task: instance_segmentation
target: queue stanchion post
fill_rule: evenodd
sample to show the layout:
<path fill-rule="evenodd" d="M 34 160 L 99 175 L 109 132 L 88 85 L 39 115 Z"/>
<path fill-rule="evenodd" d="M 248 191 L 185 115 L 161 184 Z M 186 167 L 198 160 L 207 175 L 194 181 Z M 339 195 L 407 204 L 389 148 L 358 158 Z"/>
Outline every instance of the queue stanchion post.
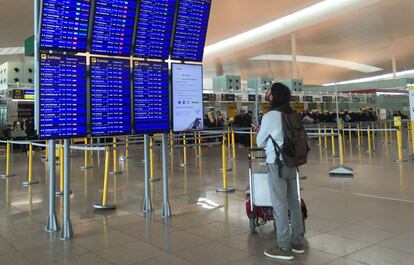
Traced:
<path fill-rule="evenodd" d="M 156 179 L 154 172 L 154 139 L 151 135 L 149 138 L 149 150 L 150 162 L 149 160 L 150 166 L 150 181 L 152 182 L 159 181 L 160 179 L 158 176 Z"/>
<path fill-rule="evenodd" d="M 119 170 L 118 169 L 118 164 L 117 147 L 117 138 L 115 137 L 113 137 L 113 171 L 110 173 L 113 175 L 121 174 L 123 172 Z"/>
<path fill-rule="evenodd" d="M 190 165 L 187 162 L 187 145 L 186 134 L 185 131 L 182 135 L 183 151 L 183 163 L 180 164 L 180 167 L 185 168 Z"/>
<path fill-rule="evenodd" d="M 162 134 L 162 142 L 161 140 L 162 148 L 162 161 L 163 189 L 163 202 L 161 216 L 163 218 L 168 218 L 172 215 L 171 210 L 169 199 L 169 190 L 168 177 L 169 179 L 168 172 L 168 166 L 169 160 L 168 162 L 167 145 L 167 136 L 166 134 Z"/>
<path fill-rule="evenodd" d="M 335 133 L 333 127 L 331 130 L 331 138 L 332 152 L 332 156 L 333 158 L 337 157 L 336 153 L 335 140 Z M 339 132 L 338 130 L 338 134 L 341 134 L 340 130 Z"/>
<path fill-rule="evenodd" d="M 318 142 L 319 146 L 322 146 L 321 130 L 320 124 L 319 122 L 318 125 Z M 250 147 L 253 148 L 253 146 Z"/>
<path fill-rule="evenodd" d="M 14 177 L 16 175 L 10 173 L 11 161 L 11 146 L 9 141 L 6 141 L 6 161 L 5 170 L 5 174 L 2 174 L 1 177 L 4 178 Z"/>
<path fill-rule="evenodd" d="M 81 170 L 85 170 L 93 168 L 91 167 L 93 166 L 89 166 L 88 163 L 88 152 L 87 148 L 88 144 L 88 138 L 85 138 L 84 141 L 85 146 L 84 155 L 84 166 L 80 166 Z"/>
<path fill-rule="evenodd" d="M 352 177 L 354 173 L 353 169 L 344 165 L 344 161 L 343 142 L 343 137 L 341 133 L 338 134 L 339 144 L 339 149 L 340 165 L 337 167 L 332 168 L 329 172 L 331 176 Z"/>
<path fill-rule="evenodd" d="M 231 187 L 228 186 L 227 171 L 227 160 L 226 141 L 226 134 L 223 135 L 222 144 L 222 170 L 223 186 L 216 189 L 217 192 L 224 193 L 234 192 L 235 190 L 235 188 Z"/>
<path fill-rule="evenodd" d="M 28 170 L 28 180 L 22 183 L 23 186 L 28 186 L 32 185 L 37 184 L 40 182 L 36 180 L 33 180 L 33 145 L 31 141 L 29 144 L 29 153 Z"/>
<path fill-rule="evenodd" d="M 411 140 L 412 150 L 412 154 L 410 155 L 410 159 L 414 159 L 414 120 L 412 120 L 411 122 L 410 120 L 411 134 Z"/>
<path fill-rule="evenodd" d="M 170 155 L 173 155 L 173 133 L 171 129 L 169 135 L 170 139 L 169 137 L 170 151 Z"/>
<path fill-rule="evenodd" d="M 324 127 L 324 143 L 325 151 L 329 150 L 328 149 L 328 142 L 327 133 L 327 129 L 328 128 Z"/>
<path fill-rule="evenodd" d="M 402 134 L 402 127 L 400 126 L 395 127 L 397 128 L 396 134 L 397 136 L 397 154 L 398 156 L 396 160 L 395 161 L 399 163 L 406 162 L 408 161 L 403 158 L 403 151 Z"/>
<path fill-rule="evenodd" d="M 389 144 L 388 137 L 388 127 L 386 122 L 385 125 L 385 129 L 384 127 L 385 133 L 385 144 Z"/>
<path fill-rule="evenodd" d="M 361 135 L 360 124 L 357 124 L 357 147 L 360 148 L 361 146 Z"/>
<path fill-rule="evenodd" d="M 352 145 L 352 127 L 350 122 L 348 126 L 349 132 L 349 141 Z"/>
<path fill-rule="evenodd" d="M 235 137 L 235 133 L 233 128 L 231 132 L 232 149 L 232 160 L 237 160 L 236 156 L 236 152 Z"/>
<path fill-rule="evenodd" d="M 89 156 L 91 158 L 95 157 L 94 156 L 93 151 L 91 148 Z M 90 145 L 93 146 L 93 139 L 91 136 L 90 141 Z"/>
<path fill-rule="evenodd" d="M 253 128 L 250 128 L 250 148 L 253 148 Z"/>
<path fill-rule="evenodd" d="M 125 155 L 121 157 L 121 161 L 122 159 L 123 161 L 128 159 L 129 157 L 129 142 L 128 135 L 125 140 Z"/>
<path fill-rule="evenodd" d="M 100 203 L 94 204 L 93 207 L 98 210 L 112 210 L 116 208 L 116 205 L 110 203 L 108 198 L 109 186 L 109 175 L 110 155 L 110 148 L 108 145 L 105 150 L 105 159 L 104 176 L 104 180 L 102 196 L 102 202 Z"/>
<path fill-rule="evenodd" d="M 59 188 L 60 188 L 56 193 L 57 196 L 59 196 L 63 195 L 64 183 L 64 153 L 62 141 L 59 141 L 59 149 L 58 147 L 59 155 L 59 177 L 60 179 L 59 184 Z"/>
<path fill-rule="evenodd" d="M 200 131 L 196 134 L 198 134 L 198 148 L 197 146 L 198 150 L 197 157 L 200 158 L 202 158 L 202 148 L 201 144 L 202 145 L 201 137 L 201 133 Z"/>
<path fill-rule="evenodd" d="M 144 137 L 144 189 L 144 199 L 142 211 L 145 213 L 149 213 L 153 210 L 152 206 L 151 191 L 150 175 L 149 164 L 149 138 L 148 134 L 145 134 Z"/>
<path fill-rule="evenodd" d="M 376 136 L 375 133 L 376 133 L 375 129 L 376 131 L 376 127 L 373 121 L 372 123 L 372 150 L 375 154 L 376 150 L 376 139 L 375 141 Z"/>
<path fill-rule="evenodd" d="M 367 152 L 370 153 L 372 152 L 371 139 L 371 129 L 369 125 L 368 124 L 367 130 L 367 134 L 368 148 Z"/>
<path fill-rule="evenodd" d="M 390 143 L 391 145 L 393 142 L 393 131 L 394 130 L 390 129 L 389 133 Z M 393 128 L 392 127 L 392 123 L 390 123 L 389 128 Z"/>

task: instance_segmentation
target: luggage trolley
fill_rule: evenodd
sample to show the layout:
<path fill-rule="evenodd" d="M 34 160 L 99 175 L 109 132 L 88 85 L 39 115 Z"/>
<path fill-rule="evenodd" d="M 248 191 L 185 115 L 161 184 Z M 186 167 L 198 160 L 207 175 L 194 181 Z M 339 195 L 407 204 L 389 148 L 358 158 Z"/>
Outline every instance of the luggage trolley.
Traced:
<path fill-rule="evenodd" d="M 255 233 L 257 228 L 265 224 L 269 221 L 274 221 L 274 226 L 276 230 L 276 223 L 273 216 L 273 209 L 270 198 L 270 192 L 268 186 L 268 175 L 267 171 L 265 150 L 262 148 L 249 148 L 249 187 L 246 191 L 246 213 L 249 219 L 251 233 Z M 301 198 L 300 179 L 305 179 L 299 176 L 299 172 L 297 172 L 298 185 L 297 190 L 298 188 L 299 199 L 301 202 L 303 221 L 307 218 L 307 209 L 304 200 Z"/>

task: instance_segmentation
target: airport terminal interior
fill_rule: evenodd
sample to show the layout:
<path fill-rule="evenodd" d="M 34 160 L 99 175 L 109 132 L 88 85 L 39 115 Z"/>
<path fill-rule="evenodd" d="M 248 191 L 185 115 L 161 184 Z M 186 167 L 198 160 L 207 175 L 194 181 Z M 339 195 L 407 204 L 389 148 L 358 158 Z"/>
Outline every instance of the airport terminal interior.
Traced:
<path fill-rule="evenodd" d="M 211 265 L 227 264 L 242 265 L 277 264 L 328 265 L 414 265 L 414 68 L 414 1 L 407 0 L 105 0 L 0 0 L 0 265 L 96 265 L 192 264 Z M 256 137 L 268 112 L 272 112 L 267 93 L 276 84 L 289 88 L 292 109 L 298 113 L 307 134 L 309 150 L 306 163 L 298 167 L 296 179 L 305 230 L 302 241 L 304 253 L 293 253 L 291 261 L 269 256 L 269 249 L 278 245 L 276 214 L 272 207 L 266 151 L 257 145 Z M 285 229 L 294 233 L 293 222 Z"/>

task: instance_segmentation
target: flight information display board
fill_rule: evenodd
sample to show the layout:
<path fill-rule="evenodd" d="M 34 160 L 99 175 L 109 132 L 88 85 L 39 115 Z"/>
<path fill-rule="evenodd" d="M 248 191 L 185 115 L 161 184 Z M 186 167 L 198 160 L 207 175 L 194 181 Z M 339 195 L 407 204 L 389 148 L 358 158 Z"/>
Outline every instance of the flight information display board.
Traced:
<path fill-rule="evenodd" d="M 145 58 L 168 59 L 170 50 L 173 27 L 175 15 L 176 0 L 141 0 L 139 9 L 137 33 L 136 38 L 136 43 L 134 55 L 137 57 Z"/>
<path fill-rule="evenodd" d="M 169 73 L 168 64 L 156 62 L 142 62 L 134 61 L 134 101 L 135 123 L 135 133 L 155 133 L 168 132 L 170 128 L 169 117 Z"/>
<path fill-rule="evenodd" d="M 39 106 L 40 120 L 39 122 L 40 126 L 39 135 L 41 139 L 63 139 L 77 137 L 84 137 L 87 133 L 87 94 L 86 61 L 85 57 L 45 54 L 41 54 L 40 67 L 40 102 Z"/>
<path fill-rule="evenodd" d="M 91 70 L 91 133 L 95 136 L 105 136 L 127 134 L 131 133 L 131 106 L 130 71 L 130 64 L 129 60 L 123 60 L 117 59 L 92 57 L 90 66 Z"/>
<path fill-rule="evenodd" d="M 175 32 L 173 39 L 172 59 L 187 61 L 194 61 L 201 62 L 203 58 L 205 44 L 209 17 L 211 5 L 211 0 L 179 0 L 178 5 L 178 11 L 176 23 Z"/>
<path fill-rule="evenodd" d="M 130 56 L 134 24 L 137 2 L 136 0 L 96 0 L 95 14 L 92 38 L 92 43 L 91 52 L 93 53 L 120 56 Z"/>
<path fill-rule="evenodd" d="M 40 49 L 46 50 L 60 50 L 64 51 L 85 52 L 87 47 L 87 43 L 89 20 L 91 5 L 90 0 L 43 0 L 40 40 Z"/>

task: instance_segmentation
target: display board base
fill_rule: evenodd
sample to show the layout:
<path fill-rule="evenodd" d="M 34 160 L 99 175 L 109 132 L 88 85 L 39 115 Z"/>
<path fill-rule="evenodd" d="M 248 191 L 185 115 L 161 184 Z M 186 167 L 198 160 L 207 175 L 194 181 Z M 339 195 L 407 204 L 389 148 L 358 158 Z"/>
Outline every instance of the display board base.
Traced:
<path fill-rule="evenodd" d="M 68 220 L 63 224 L 61 233 L 60 238 L 62 240 L 68 240 L 72 238 L 73 236 L 73 232 L 72 225 L 70 220 Z"/>
<path fill-rule="evenodd" d="M 353 177 L 354 173 L 353 169 L 345 166 L 338 166 L 340 167 L 335 167 L 330 169 L 329 174 L 332 176 L 352 177 Z"/>
<path fill-rule="evenodd" d="M 166 218 L 167 218 L 171 217 L 172 213 L 171 215 L 171 209 L 169 201 L 167 201 L 163 203 L 162 211 L 161 216 L 161 217 L 165 219 Z"/>
<path fill-rule="evenodd" d="M 401 160 L 397 159 L 393 160 L 397 163 L 404 163 L 409 161 L 406 159 Z"/>
<path fill-rule="evenodd" d="M 59 228 L 57 217 L 55 212 L 54 212 L 50 214 L 49 214 L 46 226 L 45 227 L 45 231 L 50 232 L 56 232 L 60 229 Z"/>

